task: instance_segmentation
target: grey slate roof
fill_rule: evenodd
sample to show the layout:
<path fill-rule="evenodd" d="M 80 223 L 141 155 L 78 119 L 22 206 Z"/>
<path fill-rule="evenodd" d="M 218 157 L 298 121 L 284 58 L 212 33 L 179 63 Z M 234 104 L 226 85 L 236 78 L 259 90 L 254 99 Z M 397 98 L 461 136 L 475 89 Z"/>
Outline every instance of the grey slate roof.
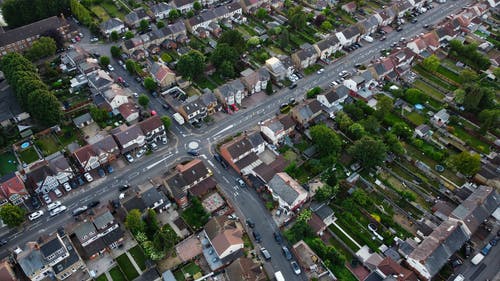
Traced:
<path fill-rule="evenodd" d="M 155 188 L 151 188 L 141 194 L 141 197 L 147 207 L 151 208 L 155 205 L 153 204 L 162 200 L 164 201 L 163 205 L 164 205 L 169 202 L 169 201 L 165 194 L 157 189 Z"/>
<path fill-rule="evenodd" d="M 19 41 L 28 38 L 35 36 L 40 35 L 50 30 L 59 28 L 65 25 L 68 25 L 66 21 L 61 19 L 56 16 L 46 18 L 36 22 L 13 29 L 6 32 L 0 33 L 0 46 L 5 46 Z"/>
<path fill-rule="evenodd" d="M 103 31 L 111 30 L 124 24 L 120 19 L 116 18 L 110 18 L 110 19 L 100 24 L 100 29 Z"/>
<path fill-rule="evenodd" d="M 70 241 L 69 238 L 65 237 L 64 236 L 63 241 L 64 243 L 68 252 L 69 256 L 53 266 L 53 269 L 56 275 L 63 271 L 70 267 L 74 264 L 80 260 L 80 258 Z"/>
<path fill-rule="evenodd" d="M 115 140 L 116 138 L 118 144 L 123 145 L 135 139 L 139 136 L 143 135 L 142 131 L 138 125 L 133 125 L 128 127 L 124 130 L 116 133 L 114 133 Z"/>
<path fill-rule="evenodd" d="M 257 148 L 260 145 L 264 143 L 265 143 L 265 141 L 260 133 L 261 132 L 254 131 L 256 132 L 251 133 L 247 136 L 253 148 Z"/>
<path fill-rule="evenodd" d="M 44 257 L 47 257 L 53 254 L 62 248 L 63 248 L 63 244 L 62 243 L 57 236 L 55 237 L 49 241 L 48 241 L 40 246 L 40 251 Z"/>
<path fill-rule="evenodd" d="M 93 222 L 97 229 L 102 229 L 113 222 L 114 222 L 114 218 L 110 211 L 107 211 L 102 214 L 97 216 L 93 219 Z"/>
<path fill-rule="evenodd" d="M 77 126 L 86 122 L 93 121 L 92 117 L 91 117 L 90 113 L 86 113 L 84 114 L 79 116 L 73 119 L 73 123 Z"/>
<path fill-rule="evenodd" d="M 97 231 L 95 227 L 91 222 L 87 221 L 78 225 L 73 231 L 76 236 L 80 242 L 84 242 L 96 235 Z M 93 233 L 92 235 L 90 234 Z"/>
<path fill-rule="evenodd" d="M 17 260 L 23 271 L 28 277 L 40 269 L 44 266 L 44 263 L 42 254 L 39 250 L 31 249 L 24 249 L 25 253 L 21 253 L 22 257 L 18 256 Z"/>
<path fill-rule="evenodd" d="M 298 197 L 299 193 L 289 186 L 289 184 L 283 180 L 284 179 L 277 174 L 269 181 L 268 186 L 272 189 L 273 193 L 275 193 L 282 199 L 286 202 L 291 205 L 295 200 Z"/>
<path fill-rule="evenodd" d="M 154 15 L 157 15 L 173 9 L 173 7 L 163 2 L 161 2 L 157 4 L 151 6 L 151 10 Z"/>

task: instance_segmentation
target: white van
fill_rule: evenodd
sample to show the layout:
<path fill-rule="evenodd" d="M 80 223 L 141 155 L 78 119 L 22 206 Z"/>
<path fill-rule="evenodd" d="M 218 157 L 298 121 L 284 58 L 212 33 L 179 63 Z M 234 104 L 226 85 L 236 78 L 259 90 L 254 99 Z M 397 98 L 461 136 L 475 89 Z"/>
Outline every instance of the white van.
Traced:
<path fill-rule="evenodd" d="M 471 262 L 473 265 L 477 265 L 484 259 L 484 255 L 480 253 L 476 254 L 472 259 Z"/>
<path fill-rule="evenodd" d="M 465 277 L 461 274 L 459 274 L 459 275 L 455 277 L 456 278 L 452 280 L 454 281 L 464 281 L 465 279 Z"/>
<path fill-rule="evenodd" d="M 275 272 L 275 277 L 276 281 L 285 281 L 285 279 L 281 272 L 279 271 L 277 272 Z"/>

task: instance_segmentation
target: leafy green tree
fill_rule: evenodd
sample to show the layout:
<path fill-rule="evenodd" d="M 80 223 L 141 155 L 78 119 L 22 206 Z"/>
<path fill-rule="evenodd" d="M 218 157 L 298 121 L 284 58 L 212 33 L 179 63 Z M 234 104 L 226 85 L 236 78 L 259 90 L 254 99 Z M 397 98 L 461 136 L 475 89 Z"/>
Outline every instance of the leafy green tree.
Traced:
<path fill-rule="evenodd" d="M 106 67 L 110 64 L 110 58 L 106 56 L 102 56 L 99 58 L 99 62 L 101 66 Z"/>
<path fill-rule="evenodd" d="M 118 41 L 120 38 L 120 36 L 118 32 L 116 31 L 112 31 L 110 34 L 110 40 L 114 42 Z"/>
<path fill-rule="evenodd" d="M 424 94 L 418 89 L 412 88 L 408 88 L 410 89 L 407 89 L 403 98 L 410 103 L 414 105 L 415 104 L 420 103 L 422 102 L 424 98 Z"/>
<path fill-rule="evenodd" d="M 2 7 L 3 17 L 8 26 L 12 28 L 29 24 L 39 20 L 67 12 L 69 5 L 69 0 L 53 0 L 49 1 L 43 0 L 7 0 L 3 2 Z"/>
<path fill-rule="evenodd" d="M 142 218 L 141 212 L 137 209 L 132 209 L 127 215 L 125 221 L 125 226 L 135 235 L 139 233 L 143 233 L 145 229 L 145 224 Z"/>
<path fill-rule="evenodd" d="M 164 254 L 165 255 L 169 255 L 172 250 L 176 244 L 179 240 L 179 238 L 176 233 L 171 227 L 168 223 L 161 228 L 161 229 L 155 236 L 153 240 L 153 245 L 156 250 Z"/>
<path fill-rule="evenodd" d="M 265 19 L 268 15 L 268 11 L 264 8 L 260 7 L 262 8 L 258 8 L 255 14 L 257 18 L 263 20 L 261 19 Z"/>
<path fill-rule="evenodd" d="M 272 81 L 270 80 L 269 80 L 266 85 L 266 87 L 265 91 L 267 95 L 272 95 L 273 93 Z"/>
<path fill-rule="evenodd" d="M 380 124 L 376 118 L 372 115 L 371 115 L 366 118 L 360 121 L 360 122 L 366 131 L 373 134 L 378 134 L 380 131 Z"/>
<path fill-rule="evenodd" d="M 89 26 L 93 21 L 93 19 L 89 10 L 82 5 L 79 1 L 80 0 L 70 0 L 70 9 L 72 14 L 81 22 L 85 25 Z"/>
<path fill-rule="evenodd" d="M 280 32 L 279 40 L 279 44 L 280 48 L 285 49 L 287 49 L 290 43 L 290 38 L 289 33 L 287 29 L 283 29 L 281 33 Z"/>
<path fill-rule="evenodd" d="M 143 94 L 138 97 L 138 102 L 142 107 L 146 109 L 150 101 L 148 97 L 149 96 L 147 96 Z"/>
<path fill-rule="evenodd" d="M 466 110 L 470 112 L 477 112 L 486 109 L 493 108 L 495 105 L 495 93 L 493 89 L 480 86 L 482 85 L 468 83 L 470 84 L 466 84 L 464 88 L 465 94 L 463 102 L 463 105 Z"/>
<path fill-rule="evenodd" d="M 394 153 L 399 155 L 404 153 L 404 148 L 403 146 L 395 134 L 388 132 L 385 136 L 385 142 L 389 150 L 393 152 Z"/>
<path fill-rule="evenodd" d="M 343 111 L 349 115 L 352 120 L 357 121 L 362 120 L 365 116 L 363 109 L 356 105 L 356 104 L 351 103 L 349 104 L 344 105 L 343 110 Z"/>
<path fill-rule="evenodd" d="M 306 97 L 309 99 L 314 98 L 324 90 L 321 87 L 317 86 L 311 89 L 306 93 Z"/>
<path fill-rule="evenodd" d="M 312 211 L 309 209 L 304 209 L 298 214 L 297 218 L 297 222 L 301 222 L 306 223 L 311 219 L 312 215 Z"/>
<path fill-rule="evenodd" d="M 247 41 L 247 45 L 251 47 L 254 47 L 258 45 L 259 43 L 260 45 L 260 40 L 258 36 L 254 36 L 250 37 Z"/>
<path fill-rule="evenodd" d="M 220 44 L 224 44 L 224 43 L 231 47 L 235 49 L 237 53 L 241 53 L 245 51 L 246 47 L 245 41 L 241 33 L 235 29 L 231 29 L 231 30 L 224 31 L 218 41 L 218 45 Z"/>
<path fill-rule="evenodd" d="M 468 177 L 472 176 L 478 172 L 481 166 L 480 158 L 480 154 L 472 154 L 466 151 L 461 152 L 462 153 L 452 155 L 448 158 L 447 163 L 450 167 Z"/>
<path fill-rule="evenodd" d="M 144 19 L 139 22 L 139 30 L 143 32 L 147 31 L 149 27 L 149 22 L 146 20 Z"/>
<path fill-rule="evenodd" d="M 394 133 L 395 135 L 404 139 L 409 139 L 412 135 L 413 133 L 406 123 L 402 122 L 398 122 L 394 124 L 391 129 L 391 133 Z"/>
<path fill-rule="evenodd" d="M 126 68 L 129 73 L 132 74 L 136 74 L 137 72 L 137 64 L 134 60 L 130 59 L 127 59 L 125 63 Z"/>
<path fill-rule="evenodd" d="M 26 211 L 22 208 L 18 206 L 9 203 L 0 207 L 0 217 L 4 223 L 10 227 L 16 227 L 22 224 L 25 220 Z"/>
<path fill-rule="evenodd" d="M 114 45 L 110 47 L 110 52 L 112 56 L 112 57 L 116 58 L 120 58 L 120 57 L 122 53 L 122 49 L 119 47 Z"/>
<path fill-rule="evenodd" d="M 320 26 L 320 28 L 324 30 L 329 31 L 333 29 L 333 26 L 331 22 L 327 20 L 325 20 Z"/>
<path fill-rule="evenodd" d="M 108 112 L 104 109 L 99 108 L 95 106 L 92 106 L 89 111 L 92 118 L 95 122 L 99 123 L 107 121 L 109 118 L 110 117 Z"/>
<path fill-rule="evenodd" d="M 440 61 L 438 57 L 434 55 L 431 55 L 423 60 L 422 62 L 422 66 L 427 70 L 431 72 L 436 72 L 440 64 Z"/>
<path fill-rule="evenodd" d="M 172 121 L 170 117 L 166 115 L 165 115 L 161 117 L 162 122 L 165 128 L 165 130 L 169 130 L 170 126 L 172 125 Z"/>
<path fill-rule="evenodd" d="M 186 17 L 189 18 L 193 17 L 195 15 L 193 10 L 190 10 L 186 12 Z"/>
<path fill-rule="evenodd" d="M 342 131 L 347 132 L 347 130 L 353 123 L 352 119 L 345 113 L 345 112 L 341 111 L 337 113 L 335 117 L 335 120 L 339 126 L 339 127 Z"/>
<path fill-rule="evenodd" d="M 199 3 L 201 2 L 195 1 L 193 4 L 193 8 L 197 11 L 201 10 L 203 8 L 201 4 Z"/>
<path fill-rule="evenodd" d="M 226 60 L 222 62 L 223 63 L 219 66 L 218 70 L 220 74 L 224 77 L 231 78 L 235 76 L 235 71 L 234 66 L 230 61 Z"/>
<path fill-rule="evenodd" d="M 160 229 L 159 223 L 157 217 L 157 215 L 154 209 L 148 209 L 147 214 L 144 220 L 144 224 L 145 226 L 144 231 L 149 240 L 153 240 L 155 236 Z"/>
<path fill-rule="evenodd" d="M 303 11 L 303 7 L 299 5 L 298 5 L 288 9 L 288 13 L 289 23 L 294 30 L 300 30 L 304 28 L 306 24 L 307 16 L 305 12 Z"/>
<path fill-rule="evenodd" d="M 156 82 L 150 77 L 146 77 L 144 80 L 144 86 L 147 90 L 152 91 L 156 90 L 157 86 Z"/>
<path fill-rule="evenodd" d="M 186 54 L 181 56 L 177 62 L 176 69 L 184 78 L 192 81 L 193 79 L 201 77 L 203 75 L 205 66 L 205 59 L 204 55 L 200 52 L 195 50 L 191 50 Z"/>
<path fill-rule="evenodd" d="M 181 13 L 176 9 L 172 9 L 169 13 L 168 17 L 170 21 L 174 21 L 180 17 L 181 15 Z"/>
<path fill-rule="evenodd" d="M 134 33 L 130 31 L 126 31 L 124 35 L 125 39 L 128 39 L 126 40 L 134 38 Z"/>
<path fill-rule="evenodd" d="M 160 29 L 164 27 L 165 27 L 165 23 L 162 21 L 157 21 L 156 25 L 158 29 Z"/>
<path fill-rule="evenodd" d="M 392 98 L 389 97 L 385 95 L 383 95 L 378 99 L 377 104 L 377 109 L 375 112 L 376 117 L 380 120 L 383 120 L 388 113 L 392 111 L 394 106 Z"/>
<path fill-rule="evenodd" d="M 348 153 L 352 155 L 354 159 L 367 169 L 373 168 L 382 163 L 386 157 L 386 153 L 387 149 L 383 142 L 377 139 L 367 136 L 365 136 L 358 140 L 348 149 Z"/>
<path fill-rule="evenodd" d="M 471 69 L 463 69 L 460 73 L 459 77 L 460 77 L 461 82 L 464 84 L 469 83 L 473 83 L 477 82 L 479 78 L 478 73 Z"/>
<path fill-rule="evenodd" d="M 500 109 L 485 109 L 479 113 L 479 119 L 481 122 L 481 127 L 480 131 L 484 133 L 485 132 L 489 130 L 491 128 L 500 128 Z"/>
<path fill-rule="evenodd" d="M 28 108 L 33 117 L 44 125 L 48 126 L 52 126 L 60 122 L 62 116 L 61 105 L 55 96 L 49 91 L 40 89 L 35 91 L 31 92 L 28 97 Z"/>
<path fill-rule="evenodd" d="M 56 43 L 54 39 L 50 37 L 41 37 L 35 41 L 27 52 L 26 55 L 30 60 L 35 61 L 41 58 L 51 56 L 55 54 L 57 48 Z"/>
<path fill-rule="evenodd" d="M 340 139 L 334 131 L 323 124 L 318 124 L 320 125 L 315 125 L 310 128 L 310 132 L 312 141 L 317 148 L 319 153 L 323 155 L 336 155 L 339 153 L 342 144 Z"/>
<path fill-rule="evenodd" d="M 289 242 L 293 244 L 297 242 L 306 238 L 313 237 L 314 233 L 312 229 L 307 223 L 302 220 L 297 220 L 293 226 L 289 229 L 284 232 L 284 235 Z"/>
<path fill-rule="evenodd" d="M 359 123 L 354 123 L 348 128 L 349 136 L 354 140 L 359 140 L 363 136 L 366 134 L 365 128 Z"/>
<path fill-rule="evenodd" d="M 318 188 L 314 197 L 315 200 L 319 202 L 325 202 L 333 198 L 337 194 L 338 190 L 338 186 L 323 185 L 322 187 Z"/>

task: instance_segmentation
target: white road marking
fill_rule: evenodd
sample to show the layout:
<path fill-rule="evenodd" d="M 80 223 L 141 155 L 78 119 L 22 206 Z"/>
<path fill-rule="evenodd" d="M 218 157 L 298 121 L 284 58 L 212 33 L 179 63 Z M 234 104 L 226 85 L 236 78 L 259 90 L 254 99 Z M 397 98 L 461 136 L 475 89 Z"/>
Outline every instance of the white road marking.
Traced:
<path fill-rule="evenodd" d="M 215 168 L 215 165 L 209 160 L 207 160 L 207 161 L 211 166 Z M 206 159 L 206 158 L 205 157 L 205 159 Z"/>
<path fill-rule="evenodd" d="M 228 183 L 229 183 L 229 181 L 225 176 L 221 177 Z"/>
<path fill-rule="evenodd" d="M 231 129 L 231 127 L 232 129 L 234 125 L 232 124 L 230 125 L 216 133 L 215 135 L 214 133 L 214 137 L 226 131 Z"/>
<path fill-rule="evenodd" d="M 207 159 L 207 156 L 205 154 L 201 154 L 203 155 L 199 155 L 204 159 Z"/>
<path fill-rule="evenodd" d="M 173 154 L 169 153 L 167 156 L 160 160 L 144 168 L 143 171 L 145 171 L 149 170 L 162 162 L 167 160 L 169 158 L 173 156 Z"/>

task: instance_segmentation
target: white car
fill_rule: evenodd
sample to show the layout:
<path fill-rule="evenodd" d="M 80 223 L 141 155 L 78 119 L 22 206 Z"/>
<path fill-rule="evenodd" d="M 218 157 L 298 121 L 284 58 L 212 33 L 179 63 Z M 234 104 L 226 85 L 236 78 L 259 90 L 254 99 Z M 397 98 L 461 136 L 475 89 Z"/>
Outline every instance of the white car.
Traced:
<path fill-rule="evenodd" d="M 53 190 L 57 197 L 61 197 L 63 195 L 61 191 L 57 188 L 56 188 Z"/>
<path fill-rule="evenodd" d="M 96 37 L 94 37 L 90 39 L 90 42 L 97 42 L 99 39 Z"/>
<path fill-rule="evenodd" d="M 113 66 L 109 64 L 107 67 L 109 71 L 114 71 L 114 70 Z"/>
<path fill-rule="evenodd" d="M 29 220 L 32 221 L 37 219 L 44 215 L 44 212 L 42 210 L 38 210 L 40 211 L 37 211 L 33 213 L 32 212 L 29 216 Z"/>
<path fill-rule="evenodd" d="M 294 272 L 296 275 L 300 275 L 301 274 L 301 270 L 299 266 L 296 261 L 292 261 L 291 263 L 292 269 L 293 267 Z"/>
<path fill-rule="evenodd" d="M 66 181 L 63 185 L 63 187 L 66 192 L 70 192 L 71 191 L 71 187 L 69 183 L 67 182 Z"/>
<path fill-rule="evenodd" d="M 89 182 L 92 182 L 93 181 L 93 177 L 88 173 L 85 173 L 84 175 L 85 179 Z"/>
<path fill-rule="evenodd" d="M 131 154 L 127 153 L 126 155 L 125 153 L 126 160 L 130 163 L 134 162 L 134 159 Z"/>
<path fill-rule="evenodd" d="M 42 197 L 46 204 L 50 204 L 52 201 L 48 194 L 44 194 Z"/>
<path fill-rule="evenodd" d="M 324 68 L 322 68 L 318 70 L 317 73 L 318 74 L 322 74 L 324 72 Z"/>
<path fill-rule="evenodd" d="M 157 146 L 156 142 L 152 142 L 150 145 L 150 149 L 153 151 L 154 151 L 158 149 L 158 144 Z"/>
<path fill-rule="evenodd" d="M 67 210 L 67 207 L 65 206 L 60 206 L 56 208 L 51 211 L 50 214 L 51 218 L 53 216 L 55 216 Z"/>
<path fill-rule="evenodd" d="M 136 154 L 136 158 L 139 158 L 143 156 L 146 151 L 145 149 L 141 148 Z"/>
<path fill-rule="evenodd" d="M 57 201 L 53 202 L 47 205 L 47 209 L 50 211 L 57 208 L 57 207 L 61 206 L 61 202 L 60 201 Z"/>
<path fill-rule="evenodd" d="M 137 99 L 139 95 L 137 95 L 139 94 L 134 92 L 133 95 L 133 97 Z"/>
<path fill-rule="evenodd" d="M 338 74 L 341 78 L 342 77 L 348 73 L 346 70 L 342 70 L 344 71 L 342 71 Z"/>
<path fill-rule="evenodd" d="M 163 144 L 167 144 L 168 141 L 166 136 L 163 136 L 165 137 L 161 137 L 163 138 L 161 139 Z"/>

